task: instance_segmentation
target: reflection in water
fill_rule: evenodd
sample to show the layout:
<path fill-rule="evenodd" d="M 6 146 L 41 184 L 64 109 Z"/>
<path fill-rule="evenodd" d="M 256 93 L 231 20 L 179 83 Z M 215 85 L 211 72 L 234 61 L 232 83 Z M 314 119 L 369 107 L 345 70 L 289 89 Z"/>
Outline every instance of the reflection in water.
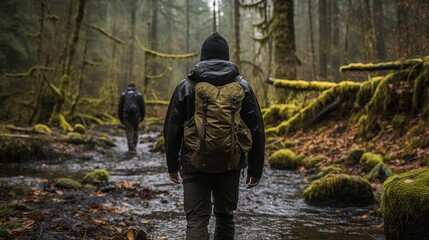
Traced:
<path fill-rule="evenodd" d="M 272 170 L 266 166 L 260 186 L 251 190 L 245 189 L 244 177 L 241 181 L 239 206 L 236 215 L 236 239 L 250 240 L 263 239 L 376 239 L 384 239 L 382 229 L 375 226 L 378 222 L 368 216 L 368 211 L 373 210 L 376 206 L 364 208 L 334 208 L 309 206 L 303 200 L 301 194 L 308 184 L 304 179 L 304 175 L 289 171 Z M 111 181 L 116 182 L 120 181 L 139 182 L 143 185 L 159 191 L 165 191 L 159 199 L 155 199 L 132 206 L 124 203 L 123 208 L 140 215 L 151 221 L 153 228 L 149 229 L 153 239 L 184 239 L 185 235 L 186 223 L 183 211 L 183 198 L 181 186 L 170 183 L 167 173 L 164 156 L 150 153 L 149 149 L 153 143 L 139 144 L 139 153 L 137 157 L 127 154 L 125 138 L 116 138 L 117 146 L 103 155 L 91 159 L 73 158 L 60 163 L 6 164 L 2 164 L 0 170 L 0 181 L 16 182 L 27 181 L 35 182 L 40 178 L 54 179 L 60 177 L 67 177 L 79 179 L 86 173 L 96 168 L 106 169 L 111 175 Z M 156 133 L 142 135 L 141 138 L 153 138 Z M 211 219 L 209 227 L 213 232 L 215 222 Z"/>

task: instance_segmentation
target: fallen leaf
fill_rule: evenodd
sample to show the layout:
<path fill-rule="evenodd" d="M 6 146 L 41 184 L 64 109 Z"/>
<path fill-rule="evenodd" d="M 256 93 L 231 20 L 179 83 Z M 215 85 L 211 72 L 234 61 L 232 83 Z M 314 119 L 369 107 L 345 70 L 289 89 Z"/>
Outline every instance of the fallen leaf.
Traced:
<path fill-rule="evenodd" d="M 135 235 L 134 230 L 133 231 L 132 229 L 128 231 L 127 235 L 127 239 L 130 240 L 134 240 L 135 239 Z"/>

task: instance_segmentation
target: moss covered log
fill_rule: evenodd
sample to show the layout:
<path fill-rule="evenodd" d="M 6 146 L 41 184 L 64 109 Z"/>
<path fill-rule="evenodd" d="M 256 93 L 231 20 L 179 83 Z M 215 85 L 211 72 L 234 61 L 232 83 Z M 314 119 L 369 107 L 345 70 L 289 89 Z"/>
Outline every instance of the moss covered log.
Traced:
<path fill-rule="evenodd" d="M 149 100 L 145 101 L 145 104 L 149 106 L 155 105 L 156 106 L 167 106 L 169 105 L 169 101 L 165 100 Z"/>
<path fill-rule="evenodd" d="M 396 70 L 408 68 L 417 68 L 421 67 L 423 60 L 424 59 L 418 58 L 414 59 L 411 59 L 403 61 L 386 62 L 376 63 L 353 63 L 346 65 L 340 67 L 340 72 L 349 71 L 369 71 L 390 70 Z"/>
<path fill-rule="evenodd" d="M 387 239 L 429 239 L 428 223 L 429 219 L 429 168 L 423 168 L 421 169 L 417 169 L 388 178 L 384 183 L 381 198 L 381 210 L 383 215 L 385 235 Z"/>
<path fill-rule="evenodd" d="M 297 91 L 324 91 L 329 89 L 338 85 L 338 84 L 333 82 L 313 81 L 297 80 L 275 79 L 269 79 L 268 83 L 272 83 L 274 87 L 279 88 L 289 89 Z"/>
<path fill-rule="evenodd" d="M 269 128 L 266 132 L 269 134 L 286 134 L 304 127 L 308 126 L 313 123 L 317 115 L 324 110 L 327 106 L 331 104 L 339 98 L 341 103 L 341 101 L 353 103 L 357 92 L 360 89 L 361 83 L 358 83 L 345 81 L 338 84 L 338 85 L 323 92 L 315 99 L 288 120 L 284 121 L 276 127 Z"/>

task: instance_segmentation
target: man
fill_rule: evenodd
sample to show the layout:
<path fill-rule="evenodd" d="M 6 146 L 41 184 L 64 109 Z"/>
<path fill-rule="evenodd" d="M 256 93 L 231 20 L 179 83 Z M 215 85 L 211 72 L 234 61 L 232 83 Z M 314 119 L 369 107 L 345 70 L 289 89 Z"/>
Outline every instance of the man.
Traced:
<path fill-rule="evenodd" d="M 139 123 L 142 122 L 145 116 L 145 107 L 144 100 L 141 93 L 137 91 L 136 87 L 134 83 L 129 83 L 127 88 L 121 95 L 119 104 L 118 109 L 118 116 L 122 124 L 124 124 L 126 132 L 126 136 L 129 152 L 136 152 L 136 149 L 138 141 L 138 131 Z"/>
<path fill-rule="evenodd" d="M 229 61 L 229 47 L 227 41 L 216 32 L 206 38 L 202 46 L 200 60 L 186 78 L 179 83 L 174 92 L 167 113 L 164 126 L 164 135 L 168 170 L 171 181 L 178 184 L 182 183 L 180 175 L 183 175 L 184 199 L 184 205 L 187 222 L 186 238 L 191 240 L 204 239 L 210 239 L 207 228 L 212 211 L 211 197 L 213 196 L 214 214 L 216 218 L 215 239 L 233 239 L 235 228 L 233 211 L 237 208 L 240 171 L 248 165 L 246 183 L 248 188 L 253 188 L 259 184 L 263 169 L 265 141 L 263 122 L 258 102 L 252 89 L 246 81 L 241 79 L 237 66 Z M 196 146 L 205 145 L 204 150 L 191 151 L 192 143 L 187 144 L 189 135 L 184 136 L 185 128 L 193 124 L 198 117 L 196 112 L 201 113 L 200 109 L 195 107 L 201 94 L 194 94 L 205 86 L 204 82 L 213 86 L 210 91 L 229 91 L 221 87 L 239 82 L 240 90 L 244 91 L 243 98 L 239 99 L 241 106 L 239 115 L 251 134 L 249 152 L 240 156 L 246 158 L 233 169 L 220 172 L 210 172 L 211 169 L 201 170 L 205 164 L 198 165 L 194 160 L 204 155 L 205 150 L 211 146 L 207 139 L 199 142 Z M 199 121 L 196 125 L 203 122 L 204 127 L 203 132 L 210 128 L 221 129 L 209 125 L 217 123 L 205 115 L 215 99 L 206 99 L 205 104 L 204 116 L 207 120 Z M 207 136 L 196 133 L 200 137 L 204 138 Z M 225 144 L 232 146 L 232 142 Z M 222 157 L 216 160 L 223 161 Z M 226 130 L 227 136 L 230 130 Z"/>

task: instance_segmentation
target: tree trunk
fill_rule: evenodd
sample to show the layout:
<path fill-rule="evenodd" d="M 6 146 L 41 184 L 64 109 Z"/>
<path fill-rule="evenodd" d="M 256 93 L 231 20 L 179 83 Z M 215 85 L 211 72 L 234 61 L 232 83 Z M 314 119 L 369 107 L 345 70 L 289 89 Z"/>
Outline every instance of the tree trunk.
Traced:
<path fill-rule="evenodd" d="M 370 18 L 372 17 L 369 0 L 364 0 L 364 7 L 365 15 L 369 17 L 364 17 L 364 25 L 365 29 L 364 42 L 364 49 L 365 57 L 367 60 L 374 61 L 376 57 L 375 42 L 375 32 L 373 23 L 374 21 Z M 369 19 L 367 18 L 370 17 Z"/>
<path fill-rule="evenodd" d="M 330 74 L 335 81 L 339 81 L 341 77 L 339 73 L 340 61 L 339 42 L 340 38 L 339 30 L 340 28 L 339 21 L 339 17 L 340 13 L 339 10 L 338 1 L 333 1 L 331 2 L 332 6 L 332 15 L 331 13 L 332 19 L 331 23 L 332 37 L 331 53 L 332 59 L 332 63 L 331 74 Z"/>
<path fill-rule="evenodd" d="M 308 8 L 309 24 L 310 40 L 311 54 L 312 72 L 312 78 L 315 79 L 316 79 L 316 71 L 315 54 L 314 41 L 313 30 L 313 26 L 312 7 L 312 1 L 310 0 L 308 0 Z"/>
<path fill-rule="evenodd" d="M 216 21 L 217 23 L 216 17 L 217 19 L 216 10 L 216 0 L 213 0 L 213 32 L 216 32 L 217 30 L 217 25 Z"/>
<path fill-rule="evenodd" d="M 373 21 L 375 32 L 376 55 L 378 60 L 380 61 L 385 59 L 386 57 L 385 49 L 384 36 L 384 17 L 383 13 L 382 0 L 374 0 L 373 6 L 373 10 L 374 14 Z"/>
<path fill-rule="evenodd" d="M 130 34 L 129 39 L 128 56 L 128 63 L 126 75 L 127 82 L 135 81 L 134 80 L 134 47 L 136 24 L 136 22 L 137 0 L 132 0 L 130 3 L 130 16 Z"/>
<path fill-rule="evenodd" d="M 241 62 L 240 55 L 241 50 L 240 41 L 240 0 L 234 0 L 234 26 L 234 41 L 235 41 L 233 53 L 233 60 L 237 65 L 239 68 L 240 69 L 241 67 L 240 60 Z"/>
<path fill-rule="evenodd" d="M 327 15 L 328 5 L 326 1 L 320 0 L 319 1 L 319 78 L 323 80 L 327 78 L 327 52 L 329 48 L 329 43 L 327 38 L 329 34 L 329 32 L 327 32 L 328 21 L 327 20 Z"/>
<path fill-rule="evenodd" d="M 297 63 L 296 50 L 294 30 L 294 15 L 293 0 L 273 0 L 273 4 L 274 10 L 273 14 L 274 19 L 272 31 L 273 31 L 274 47 L 275 56 L 274 56 L 276 68 L 275 69 L 275 75 L 277 78 L 296 79 L 296 69 Z"/>

